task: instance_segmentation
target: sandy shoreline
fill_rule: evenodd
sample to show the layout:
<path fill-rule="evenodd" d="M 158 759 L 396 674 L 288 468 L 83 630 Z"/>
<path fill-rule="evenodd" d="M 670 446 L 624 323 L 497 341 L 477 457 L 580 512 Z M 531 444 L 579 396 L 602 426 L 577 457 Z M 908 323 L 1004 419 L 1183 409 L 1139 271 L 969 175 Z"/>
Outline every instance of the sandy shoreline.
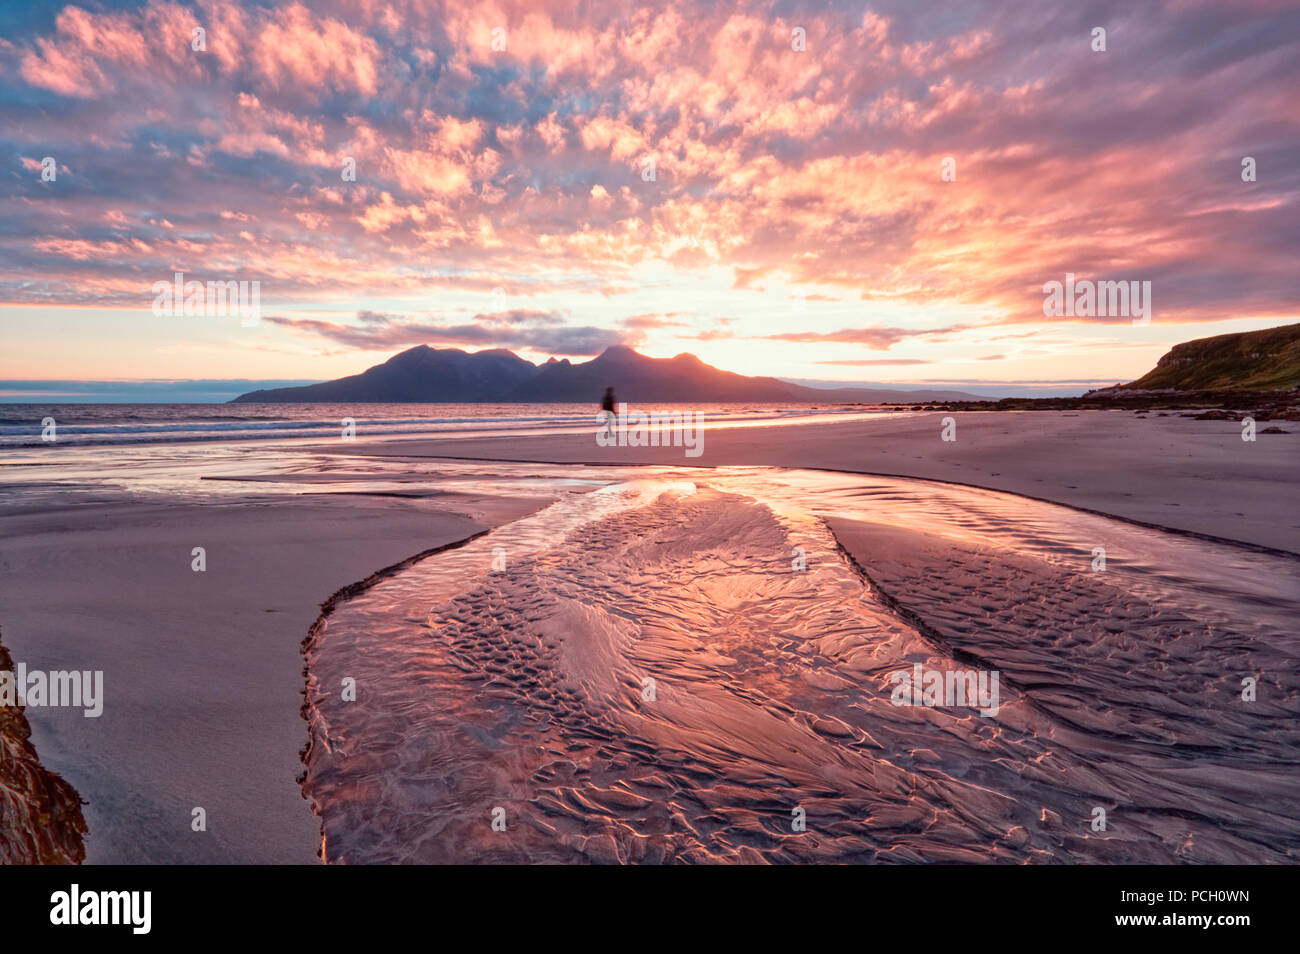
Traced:
<path fill-rule="evenodd" d="M 1074 412 L 925 412 L 847 423 L 828 422 L 798 427 L 754 427 L 706 431 L 702 455 L 687 459 L 680 448 L 597 447 L 592 434 L 521 438 L 364 441 L 318 445 L 313 449 L 334 454 L 596 464 L 663 464 L 692 467 L 751 465 L 817 469 L 942 480 L 1013 493 L 1163 527 L 1300 554 L 1300 482 L 1293 477 L 1300 460 L 1300 426 L 1285 425 L 1286 434 L 1258 434 L 1255 442 L 1242 441 L 1239 423 L 1116 411 Z M 942 420 L 951 415 L 956 421 L 956 441 L 941 441 Z"/>
<path fill-rule="evenodd" d="M 1300 607 L 1292 558 L 1167 534 L 992 491 L 792 469 L 646 470 L 394 575 L 339 607 L 307 659 L 324 686 L 357 672 L 379 695 L 364 709 L 309 692 L 314 738 L 306 785 L 322 810 L 328 860 L 349 863 L 969 862 L 1064 863 L 1287 862 L 1300 853 L 1299 806 L 1287 772 L 1296 743 L 1292 621 Z M 1001 695 L 985 715 L 959 703 L 900 709 L 890 696 L 893 677 L 914 667 L 1001 672 Z M 805 809 L 811 838 L 789 828 L 791 809 Z M 485 572 L 498 545 L 511 555 L 502 573 Z M 1105 837 L 1088 828 L 1097 807 L 1112 819 Z M 1240 698 L 1242 678 L 1259 680 L 1259 701 Z M 1110 551 L 1104 570 L 1093 562 L 1097 543 Z M 500 812 L 509 838 L 488 826 Z"/>
<path fill-rule="evenodd" d="M 299 714 L 304 680 L 300 643 L 331 593 L 422 551 L 481 532 L 489 525 L 399 499 L 346 495 L 248 497 L 237 503 L 145 503 L 105 496 L 65 508 L 0 516 L 0 594 L 6 645 L 32 668 L 104 671 L 105 714 L 88 720 L 79 709 L 28 708 L 36 750 L 44 767 L 63 775 L 86 801 L 88 863 L 315 863 L 320 827 L 295 782 L 307 733 Z M 524 500 L 497 507 L 502 521 L 534 509 L 540 502 Z M 191 570 L 193 546 L 206 547 L 206 572 Z M 206 810 L 207 832 L 191 831 L 193 808 Z"/>
<path fill-rule="evenodd" d="M 1110 412 L 1018 413 L 957 412 L 957 441 L 943 442 L 941 412 L 796 426 L 732 428 L 706 432 L 703 455 L 687 459 L 680 448 L 598 448 L 591 434 L 483 439 L 425 439 L 264 447 L 269 461 L 299 455 L 290 468 L 261 471 L 244 457 L 200 450 L 176 470 L 188 482 L 156 484 L 143 496 L 124 491 L 89 492 L 93 479 L 28 499 L 15 494 L 0 512 L 0 623 L 13 658 L 42 669 L 104 670 L 105 716 L 87 720 L 78 709 L 28 709 L 40 764 L 64 777 L 85 800 L 88 863 L 316 863 L 322 826 L 296 782 L 309 732 L 300 714 L 304 677 L 301 643 L 319 617 L 322 601 L 387 567 L 525 517 L 556 498 L 566 470 L 492 465 L 510 460 L 605 466 L 573 475 L 577 484 L 617 480 L 623 465 L 662 464 L 686 480 L 710 481 L 708 467 L 772 467 L 840 472 L 851 489 L 854 474 L 884 474 L 986 488 L 1151 525 L 1291 553 L 1300 552 L 1300 484 L 1293 480 L 1300 434 L 1260 434 L 1255 444 L 1241 441 L 1238 423 Z M 880 533 L 865 534 L 850 521 L 832 524 L 845 551 L 871 572 L 891 572 L 888 587 L 937 634 L 947 625 L 943 602 L 930 606 L 907 580 L 949 565 L 935 579 L 962 580 L 959 550 L 911 542 L 893 569 L 881 565 Z M 646 858 L 643 840 L 616 849 L 603 837 L 578 856 L 607 860 Z M 715 513 L 746 527 L 734 502 L 723 496 Z M 957 586 L 948 602 L 985 606 L 987 600 Z M 987 515 L 996 529 L 1014 511 L 989 501 Z M 206 547 L 206 572 L 190 569 L 194 546 Z M 195 806 L 206 810 L 207 832 L 190 830 Z M 955 630 L 954 645 L 973 625 L 974 614 Z M 932 844 L 933 857 L 966 857 Z M 205 476 L 200 494 L 178 492 Z"/>

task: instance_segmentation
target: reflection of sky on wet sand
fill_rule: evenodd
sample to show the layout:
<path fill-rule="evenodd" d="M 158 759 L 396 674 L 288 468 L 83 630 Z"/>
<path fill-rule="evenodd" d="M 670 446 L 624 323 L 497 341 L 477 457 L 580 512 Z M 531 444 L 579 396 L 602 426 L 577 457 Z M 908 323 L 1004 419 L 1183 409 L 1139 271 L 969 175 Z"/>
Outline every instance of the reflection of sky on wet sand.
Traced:
<path fill-rule="evenodd" d="M 290 447 L 250 444 L 64 449 L 56 456 L 8 459 L 0 467 L 0 489 L 9 508 L 38 499 L 56 501 L 71 493 L 125 492 L 137 497 L 160 495 L 191 499 L 310 494 L 353 493 L 428 495 L 472 493 L 481 496 L 529 496 L 576 491 L 639 479 L 681 479 L 703 483 L 729 493 L 761 495 L 766 505 L 786 520 L 859 519 L 916 529 L 943 537 L 1026 554 L 1067 566 L 1088 566 L 1094 546 L 1106 547 L 1108 572 L 1171 587 L 1292 607 L 1300 600 L 1300 584 L 1288 565 L 1280 570 L 1271 558 L 1246 549 L 1153 530 L 1103 516 L 996 491 L 925 480 L 747 466 L 715 468 L 581 465 L 433 460 L 426 458 L 343 457 Z"/>
<path fill-rule="evenodd" d="M 542 479 L 576 472 L 610 482 L 398 573 L 335 611 L 309 649 L 313 733 L 307 789 L 322 810 L 327 858 L 363 861 L 789 860 L 1248 861 L 1295 851 L 1294 796 L 1280 772 L 1296 732 L 1273 718 L 1300 695 L 1296 679 L 1276 669 L 1294 647 L 1287 626 L 1300 609 L 1293 586 L 1276 592 L 1290 560 L 1164 533 L 1009 495 L 927 482 L 760 468 L 606 470 L 525 465 Z M 955 596 L 935 600 L 945 613 L 969 616 L 960 657 L 913 628 L 845 560 L 823 518 L 847 518 L 943 540 L 958 558 L 939 577 Z M 947 671 L 974 654 L 1003 671 L 1001 711 L 991 720 L 972 711 L 892 706 L 889 677 L 914 665 Z M 1261 671 L 1275 701 L 1257 713 L 1235 705 L 1229 671 Z M 1135 811 L 1111 837 L 1087 839 L 1092 806 Z M 1018 632 L 992 609 L 1032 602 L 1038 624 Z M 341 705 L 330 688 L 347 675 L 366 688 L 367 706 Z M 486 822 L 488 807 L 505 805 L 513 835 L 495 839 Z M 790 808 L 805 808 L 817 836 L 800 840 L 789 832 Z M 1097 539 L 1113 554 L 1104 579 L 1087 571 Z M 1246 790 L 1270 792 L 1270 805 L 1242 805 Z M 808 572 L 790 572 L 795 546 L 806 555 Z M 511 479 L 510 468 L 489 465 L 489 479 Z M 652 704 L 642 695 L 647 677 L 658 687 Z M 875 553 L 855 553 L 870 574 Z"/>
<path fill-rule="evenodd" d="M 336 609 L 309 648 L 312 747 L 306 788 L 323 813 L 327 857 L 351 860 L 649 861 L 664 860 L 1251 861 L 1292 858 L 1297 847 L 1295 787 L 1279 773 L 1298 742 L 1291 713 L 1300 697 L 1291 624 L 1300 613 L 1293 561 L 993 491 L 926 481 L 759 467 L 602 467 L 322 455 L 306 449 L 229 444 L 61 451 L 38 462 L 7 460 L 0 470 L 5 508 L 62 506 L 109 496 L 143 501 L 160 496 L 231 503 L 246 497 L 363 493 L 420 497 L 420 506 L 455 508 L 466 497 L 553 497 L 549 507 L 404 569 Z M 1000 712 L 992 719 L 968 709 L 896 707 L 890 703 L 891 675 L 919 664 L 932 671 L 959 668 L 976 657 L 1002 673 Z M 828 524 L 846 520 L 931 542 L 947 562 L 938 567 L 901 548 L 853 552 L 870 582 L 846 558 Z M 955 618 L 958 628 L 941 641 L 897 615 L 895 597 L 941 628 Z M 1261 709 L 1234 705 L 1238 672 L 1260 675 Z M 344 676 L 357 679 L 365 705 L 341 705 L 334 690 Z M 1093 806 L 1104 805 L 1117 823 L 1105 837 L 1087 831 Z M 493 839 L 485 811 L 506 806 L 511 836 Z M 1106 573 L 1088 572 L 1096 545 L 1107 548 Z M 790 810 L 807 812 L 808 833 L 791 833 Z M 1012 619 L 1018 603 L 1033 611 L 1033 626 Z M 794 547 L 806 556 L 808 572 L 792 573 Z M 642 698 L 647 677 L 656 680 L 653 705 Z"/>

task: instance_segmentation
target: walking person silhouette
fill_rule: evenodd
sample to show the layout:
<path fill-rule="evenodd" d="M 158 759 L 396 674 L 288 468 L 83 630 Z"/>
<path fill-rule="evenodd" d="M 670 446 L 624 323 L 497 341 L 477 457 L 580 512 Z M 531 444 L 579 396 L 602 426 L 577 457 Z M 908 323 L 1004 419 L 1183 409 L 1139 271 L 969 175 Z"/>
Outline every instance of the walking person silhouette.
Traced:
<path fill-rule="evenodd" d="M 605 422 L 605 436 L 612 437 L 615 418 L 615 411 L 616 401 L 613 389 L 612 387 L 607 387 L 602 402 L 602 412 Z"/>

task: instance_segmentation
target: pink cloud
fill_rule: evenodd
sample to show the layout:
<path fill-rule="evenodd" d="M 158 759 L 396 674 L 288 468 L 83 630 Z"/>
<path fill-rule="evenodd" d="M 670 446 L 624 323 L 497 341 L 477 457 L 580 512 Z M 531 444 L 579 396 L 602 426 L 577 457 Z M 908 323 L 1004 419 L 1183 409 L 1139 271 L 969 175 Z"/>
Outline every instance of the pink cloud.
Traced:
<path fill-rule="evenodd" d="M 516 0 L 291 4 L 286 6 L 205 0 L 192 7 L 155 0 L 127 11 L 95 12 L 67 5 L 46 32 L 8 39 L 0 50 L 0 81 L 20 90 L 3 116 L 25 183 L 8 199 L 17 223 L 0 277 L 13 292 L 82 300 L 119 294 L 125 280 L 186 263 L 223 261 L 307 295 L 363 293 L 370 288 L 425 290 L 455 280 L 472 289 L 517 281 L 553 288 L 632 289 L 717 268 L 727 292 L 743 297 L 813 285 L 831 300 L 979 307 L 989 324 L 1041 320 L 1041 284 L 1068 271 L 1099 278 L 1151 277 L 1166 320 L 1295 314 L 1293 225 L 1300 184 L 1287 161 L 1296 126 L 1295 67 L 1284 46 L 1269 46 L 1281 13 L 1186 0 L 1122 19 L 1129 58 L 1093 59 L 1065 16 L 1023 17 L 974 5 L 949 21 L 914 17 L 905 5 L 790 11 L 763 2 L 616 4 L 598 19 L 569 3 Z M 78 186 L 52 202 L 32 176 L 47 151 L 76 167 Z M 1243 184 L 1237 164 L 1248 151 L 1259 154 L 1261 179 Z M 861 339 L 809 338 L 872 347 L 893 342 L 876 332 Z M 207 30 L 207 51 L 190 49 L 193 26 Z M 356 160 L 357 181 L 340 178 L 343 157 Z M 493 28 L 506 28 L 506 49 L 491 50 Z M 657 178 L 642 179 L 641 159 L 655 157 Z M 793 28 L 806 30 L 807 50 L 791 49 Z M 121 244 L 103 244 L 105 223 L 123 234 Z M 945 157 L 956 161 L 955 182 L 939 175 Z M 37 90 L 59 108 L 29 107 Z M 1222 43 L 1218 35 L 1251 35 L 1252 43 Z"/>
<path fill-rule="evenodd" d="M 257 31 L 252 57 L 258 71 L 271 87 L 278 88 L 288 84 L 315 89 L 326 87 L 350 88 L 368 96 L 376 91 L 380 53 L 375 41 L 336 19 L 315 17 L 303 4 L 295 3 L 280 10 L 276 16 Z"/>

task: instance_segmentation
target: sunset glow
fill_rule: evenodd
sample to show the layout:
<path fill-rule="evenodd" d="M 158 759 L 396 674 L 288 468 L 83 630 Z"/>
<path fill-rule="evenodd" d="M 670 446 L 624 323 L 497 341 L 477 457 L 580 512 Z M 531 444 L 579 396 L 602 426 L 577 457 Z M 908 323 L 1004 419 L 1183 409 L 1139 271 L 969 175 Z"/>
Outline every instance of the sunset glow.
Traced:
<path fill-rule="evenodd" d="M 380 2 L 273 5 L 205 0 L 186 5 L 153 1 L 0 13 L 0 126 L 6 223 L 0 238 L 0 379 L 233 378 L 322 379 L 355 372 L 409 346 L 512 349 L 530 360 L 589 356 L 620 342 L 659 358 L 687 351 L 734 372 L 828 381 L 1101 385 L 1140 376 L 1175 341 L 1296 321 L 1300 287 L 1296 263 L 1296 11 L 1285 4 L 1163 3 L 1136 10 L 1104 3 L 1067 4 L 1040 16 L 973 3 L 923 17 L 901 2 L 860 5 L 617 3 L 585 16 L 575 4 Z M 260 280 L 264 318 L 258 323 L 152 316 L 150 286 L 180 270 L 206 280 Z M 1152 282 L 1152 323 L 1139 328 L 1126 318 L 1044 318 L 1043 285 L 1065 276 Z M 1097 26 L 1106 29 L 1106 52 L 1093 49 Z M 1255 181 L 1243 181 L 1244 158 L 1255 161 Z"/>

